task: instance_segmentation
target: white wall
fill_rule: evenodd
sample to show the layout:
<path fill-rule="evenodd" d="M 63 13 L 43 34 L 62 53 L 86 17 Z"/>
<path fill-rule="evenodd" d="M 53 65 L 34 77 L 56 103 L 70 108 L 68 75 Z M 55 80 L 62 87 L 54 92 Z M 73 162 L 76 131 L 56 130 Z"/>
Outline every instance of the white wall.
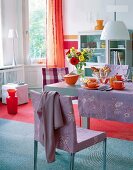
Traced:
<path fill-rule="evenodd" d="M 64 22 L 64 30 L 65 34 L 78 34 L 79 31 L 86 31 L 90 29 L 90 25 L 94 26 L 93 27 L 94 29 L 96 19 L 104 19 L 105 23 L 109 20 L 113 20 L 114 16 L 114 14 L 109 12 L 107 12 L 107 5 L 114 5 L 115 0 L 63 0 L 63 8 L 64 16 L 63 14 Z M 126 25 L 128 28 L 129 29 L 133 29 L 133 22 L 131 22 L 132 20 L 133 12 L 132 7 L 133 9 L 133 0 L 116 0 L 116 4 L 119 5 L 128 5 L 128 9 L 129 8 L 127 13 L 117 13 L 117 16 L 118 20 L 122 20 Z"/>
<path fill-rule="evenodd" d="M 118 13 L 117 15 L 118 17 L 117 16 L 118 20 L 122 20 L 126 25 L 128 29 L 132 29 L 133 31 L 133 0 L 117 0 L 117 4 L 126 5 L 128 5 L 128 12 Z"/>
<path fill-rule="evenodd" d="M 91 25 L 92 25 L 94 29 L 96 19 L 104 19 L 105 22 L 112 19 L 113 21 L 113 13 L 109 13 L 106 11 L 107 5 L 111 4 L 113 5 L 114 4 L 114 0 L 63 0 L 63 7 L 64 29 L 64 33 L 67 34 L 78 34 L 79 31 L 86 31 L 90 29 Z M 24 63 L 23 48 L 23 36 L 22 15 L 22 1 L 25 1 L 23 0 L 1 0 L 2 2 L 2 21 L 3 37 L 4 59 L 4 65 L 8 65 L 12 64 L 12 47 L 11 40 L 8 39 L 8 32 L 9 28 L 13 28 L 18 30 L 18 33 L 19 37 L 16 43 L 16 47 L 17 63 L 19 64 Z M 133 9 L 133 0 L 116 0 L 117 4 L 121 4 L 128 5 L 129 9 L 127 13 L 118 13 L 117 16 L 118 20 L 120 20 L 124 21 L 128 28 L 129 29 L 133 29 L 133 24 L 132 20 L 133 12 L 132 7 Z"/>

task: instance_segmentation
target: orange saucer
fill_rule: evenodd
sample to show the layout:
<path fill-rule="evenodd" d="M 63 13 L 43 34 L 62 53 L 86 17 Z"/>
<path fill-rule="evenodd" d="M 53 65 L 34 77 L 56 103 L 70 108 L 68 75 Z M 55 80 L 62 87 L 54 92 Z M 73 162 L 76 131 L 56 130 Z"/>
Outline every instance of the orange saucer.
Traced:
<path fill-rule="evenodd" d="M 114 87 L 116 88 L 113 87 L 114 90 L 124 90 L 125 88 L 125 86 L 121 87 L 123 88 L 118 88 Z"/>
<path fill-rule="evenodd" d="M 96 87 L 89 87 L 84 85 L 80 87 L 91 90 L 97 90 L 99 86 L 98 84 Z"/>

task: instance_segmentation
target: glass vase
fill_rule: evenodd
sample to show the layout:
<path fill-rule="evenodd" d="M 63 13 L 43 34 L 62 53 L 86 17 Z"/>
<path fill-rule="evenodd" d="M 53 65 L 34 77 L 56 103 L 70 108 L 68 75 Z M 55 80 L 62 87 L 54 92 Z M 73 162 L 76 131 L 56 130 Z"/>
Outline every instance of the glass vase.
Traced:
<path fill-rule="evenodd" d="M 83 83 L 84 78 L 85 74 L 85 73 L 84 69 L 76 69 L 76 71 L 79 76 L 78 82 L 77 83 L 78 85 L 82 85 Z"/>
<path fill-rule="evenodd" d="M 85 73 L 84 70 L 85 69 L 77 69 L 77 74 L 82 78 L 83 78 Z"/>

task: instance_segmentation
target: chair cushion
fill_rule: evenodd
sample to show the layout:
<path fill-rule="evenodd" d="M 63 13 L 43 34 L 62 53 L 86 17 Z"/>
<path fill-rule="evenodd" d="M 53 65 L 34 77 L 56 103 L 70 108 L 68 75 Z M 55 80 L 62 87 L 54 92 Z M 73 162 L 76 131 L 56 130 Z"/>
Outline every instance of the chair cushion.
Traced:
<path fill-rule="evenodd" d="M 106 134 L 105 133 L 100 131 L 96 131 L 88 129 L 78 127 L 76 128 L 77 132 L 77 144 L 76 149 L 75 153 L 76 152 L 91 146 L 97 143 L 102 141 L 106 138 Z"/>
<path fill-rule="evenodd" d="M 68 67 L 63 67 L 65 68 L 42 68 L 43 82 L 43 88 L 44 90 L 44 86 L 48 84 L 59 83 L 57 82 L 64 81 L 64 75 L 68 74 L 69 72 Z M 77 100 L 78 98 L 79 97 L 72 96 L 71 99 L 73 100 Z"/>

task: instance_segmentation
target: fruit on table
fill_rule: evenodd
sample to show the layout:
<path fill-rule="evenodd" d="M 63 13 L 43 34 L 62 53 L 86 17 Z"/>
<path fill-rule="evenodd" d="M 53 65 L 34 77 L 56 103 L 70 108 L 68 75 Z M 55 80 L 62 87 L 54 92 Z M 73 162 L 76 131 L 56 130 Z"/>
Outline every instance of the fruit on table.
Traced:
<path fill-rule="evenodd" d="M 93 67 L 91 67 L 91 70 L 95 72 L 99 72 L 99 68 Z"/>
<path fill-rule="evenodd" d="M 101 68 L 91 67 L 91 70 L 96 73 L 96 72 L 100 73 L 98 72 L 109 73 L 111 72 L 111 69 L 107 66 L 105 66 Z"/>

